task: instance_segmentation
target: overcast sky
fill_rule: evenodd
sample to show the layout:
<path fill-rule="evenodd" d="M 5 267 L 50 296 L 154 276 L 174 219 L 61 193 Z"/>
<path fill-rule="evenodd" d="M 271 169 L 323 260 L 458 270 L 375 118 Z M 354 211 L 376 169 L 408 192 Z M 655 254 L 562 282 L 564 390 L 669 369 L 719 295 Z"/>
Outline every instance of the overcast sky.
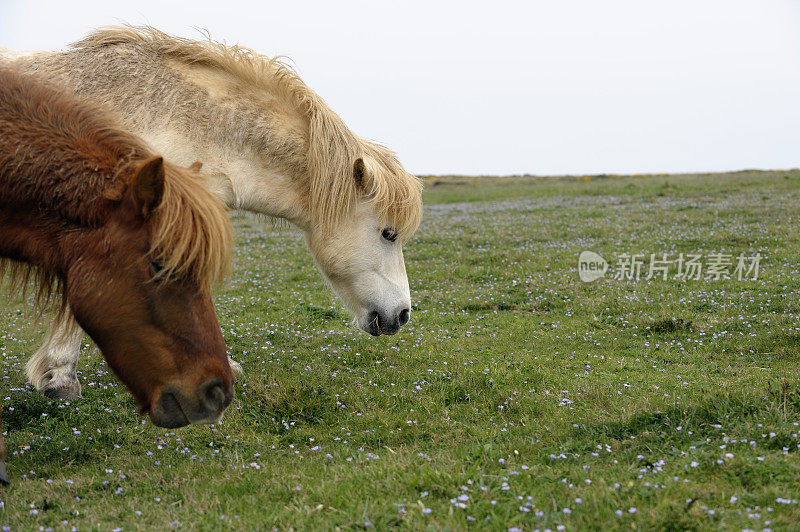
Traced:
<path fill-rule="evenodd" d="M 181 2 L 142 0 L 123 2 L 72 0 L 68 1 L 0 0 L 0 45 L 16 49 L 60 49 L 94 28 L 122 22 L 151 25 L 180 36 L 199 37 L 195 28 L 207 28 L 215 39 L 245 45 L 265 54 L 290 56 L 302 78 L 338 112 L 355 132 L 393 148 L 410 171 L 421 174 L 509 174 L 622 173 L 800 167 L 800 3 L 796 0 L 532 0 L 516 2 L 354 1 L 270 1 L 238 2 L 230 0 Z"/>

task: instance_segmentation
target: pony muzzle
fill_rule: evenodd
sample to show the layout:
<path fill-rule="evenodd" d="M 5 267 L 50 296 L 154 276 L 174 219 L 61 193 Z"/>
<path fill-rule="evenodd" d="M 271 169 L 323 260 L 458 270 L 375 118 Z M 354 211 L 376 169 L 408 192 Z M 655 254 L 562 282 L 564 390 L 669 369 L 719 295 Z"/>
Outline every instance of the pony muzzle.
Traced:
<path fill-rule="evenodd" d="M 213 423 L 217 421 L 231 401 L 233 396 L 232 384 L 224 384 L 220 378 L 215 377 L 201 385 L 193 396 L 187 395 L 176 386 L 172 385 L 165 387 L 149 413 L 151 421 L 157 426 L 167 428 L 175 428 L 191 424 Z"/>
<path fill-rule="evenodd" d="M 410 309 L 406 307 L 402 307 L 391 313 L 386 313 L 375 310 L 371 311 L 367 316 L 367 323 L 363 330 L 374 336 L 396 334 L 410 319 Z"/>

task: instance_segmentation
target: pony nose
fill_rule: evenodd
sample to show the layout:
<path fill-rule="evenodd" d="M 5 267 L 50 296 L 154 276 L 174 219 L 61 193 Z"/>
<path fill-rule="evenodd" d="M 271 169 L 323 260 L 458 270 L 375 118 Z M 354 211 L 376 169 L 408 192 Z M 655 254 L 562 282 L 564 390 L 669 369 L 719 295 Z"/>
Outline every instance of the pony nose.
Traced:
<path fill-rule="evenodd" d="M 180 403 L 180 393 L 171 388 L 164 391 L 150 411 L 150 417 L 152 422 L 157 426 L 167 428 L 175 428 L 184 426 L 190 424 L 191 422 L 182 409 Z"/>
<path fill-rule="evenodd" d="M 208 380 L 197 388 L 197 392 L 190 394 L 183 393 L 177 386 L 167 386 L 150 411 L 150 417 L 154 424 L 161 427 L 173 428 L 195 423 L 213 423 L 217 421 L 224 410 L 231 402 L 233 395 L 232 385 L 225 385 L 219 377 L 215 377 Z"/>
<path fill-rule="evenodd" d="M 410 319 L 410 310 L 407 308 L 402 308 L 393 312 L 386 313 L 378 311 L 371 311 L 367 317 L 367 325 L 364 329 L 373 336 L 386 335 L 392 335 L 397 333 Z"/>
<path fill-rule="evenodd" d="M 403 308 L 400 312 L 398 316 L 398 319 L 400 327 L 402 327 L 407 324 L 410 319 L 410 310 L 407 308 Z"/>
<path fill-rule="evenodd" d="M 225 393 L 225 388 L 220 378 L 213 378 L 205 383 L 201 388 L 200 395 L 201 400 L 207 412 L 211 414 L 215 413 L 219 414 L 230 403 L 231 397 Z"/>

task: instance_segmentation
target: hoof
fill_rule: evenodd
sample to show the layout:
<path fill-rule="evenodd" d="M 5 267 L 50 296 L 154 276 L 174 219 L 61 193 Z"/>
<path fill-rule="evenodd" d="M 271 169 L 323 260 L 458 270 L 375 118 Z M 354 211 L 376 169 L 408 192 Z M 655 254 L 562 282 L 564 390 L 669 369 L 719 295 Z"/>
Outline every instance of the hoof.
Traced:
<path fill-rule="evenodd" d="M 242 368 L 241 364 L 229 358 L 229 360 L 230 366 L 232 371 L 235 376 L 243 376 L 244 374 L 243 368 Z"/>
<path fill-rule="evenodd" d="M 76 399 L 81 396 L 81 387 L 80 383 L 74 375 L 69 378 L 54 379 L 51 372 L 47 372 L 40 381 L 39 391 L 45 396 L 52 399 L 56 399 L 68 401 Z"/>
<path fill-rule="evenodd" d="M 7 472 L 5 463 L 4 461 L 0 461 L 0 484 L 4 485 L 8 485 L 10 483 Z"/>

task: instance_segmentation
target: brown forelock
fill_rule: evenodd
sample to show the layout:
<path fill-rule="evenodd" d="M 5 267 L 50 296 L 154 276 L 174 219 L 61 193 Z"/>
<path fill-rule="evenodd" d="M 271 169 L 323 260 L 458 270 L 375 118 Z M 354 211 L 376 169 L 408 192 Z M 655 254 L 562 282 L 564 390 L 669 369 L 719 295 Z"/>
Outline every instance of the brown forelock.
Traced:
<path fill-rule="evenodd" d="M 205 289 L 220 281 L 229 269 L 233 244 L 232 227 L 224 205 L 206 188 L 200 175 L 195 171 L 168 163 L 164 164 L 166 173 L 162 198 L 151 219 L 151 257 L 164 268 L 157 277 L 188 276 Z"/>

